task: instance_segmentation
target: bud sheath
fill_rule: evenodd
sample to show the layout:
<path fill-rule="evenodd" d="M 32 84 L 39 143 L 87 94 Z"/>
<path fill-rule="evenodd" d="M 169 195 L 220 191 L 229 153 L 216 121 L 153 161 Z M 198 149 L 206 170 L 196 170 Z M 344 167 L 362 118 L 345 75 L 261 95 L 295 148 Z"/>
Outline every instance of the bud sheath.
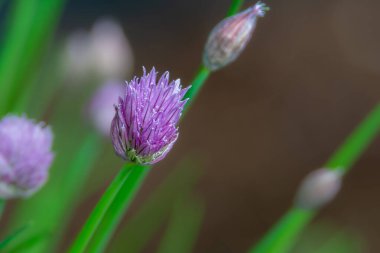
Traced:
<path fill-rule="evenodd" d="M 227 65 L 235 60 L 242 52 L 251 38 L 256 26 L 257 17 L 262 17 L 268 9 L 263 3 L 259 2 L 253 6 L 244 11 L 237 14 L 231 17 L 229 17 L 220 22 L 212 31 L 206 43 L 203 56 L 203 63 L 211 71 L 217 70 Z"/>

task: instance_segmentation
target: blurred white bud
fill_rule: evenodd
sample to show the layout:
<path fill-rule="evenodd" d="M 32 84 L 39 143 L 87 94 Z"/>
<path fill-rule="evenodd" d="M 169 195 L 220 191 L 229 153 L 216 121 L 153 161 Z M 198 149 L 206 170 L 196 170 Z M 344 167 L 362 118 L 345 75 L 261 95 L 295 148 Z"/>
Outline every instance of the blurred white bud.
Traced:
<path fill-rule="evenodd" d="M 80 83 L 98 78 L 102 81 L 112 79 L 124 79 L 129 76 L 132 71 L 133 65 L 133 52 L 121 26 L 116 22 L 110 19 L 99 19 L 94 25 L 90 32 L 80 31 L 72 33 L 67 39 L 64 46 L 63 62 L 64 74 L 69 83 Z"/>
<path fill-rule="evenodd" d="M 256 26 L 257 17 L 262 17 L 269 8 L 259 1 L 253 6 L 233 16 L 227 18 L 220 22 L 211 32 L 205 46 L 203 57 L 203 63 L 208 69 L 213 71 L 221 68 L 234 61 L 242 52 L 251 38 Z"/>
<path fill-rule="evenodd" d="M 122 96 L 123 92 L 123 87 L 122 82 L 112 82 L 110 81 L 98 88 L 93 97 L 90 103 L 89 108 L 89 116 L 97 130 L 105 136 L 110 136 L 110 131 L 111 123 L 115 113 L 114 105 L 118 103 L 118 98 Z"/>
<path fill-rule="evenodd" d="M 133 62 L 132 50 L 121 26 L 116 22 L 110 19 L 101 19 L 95 23 L 91 32 L 91 47 L 94 66 L 96 71 L 107 79 L 112 78 L 121 78 L 130 73 Z"/>
<path fill-rule="evenodd" d="M 297 194 L 295 203 L 297 207 L 308 209 L 314 209 L 322 207 L 329 202 L 334 199 L 341 187 L 342 176 L 342 172 L 335 170 L 322 169 L 318 169 L 310 173 L 302 182 Z"/>
<path fill-rule="evenodd" d="M 64 45 L 63 62 L 64 75 L 67 80 L 69 84 L 76 83 L 80 83 L 84 81 L 90 75 L 91 71 L 91 50 L 89 50 L 90 39 L 87 32 L 83 30 L 79 30 L 69 35 Z"/>

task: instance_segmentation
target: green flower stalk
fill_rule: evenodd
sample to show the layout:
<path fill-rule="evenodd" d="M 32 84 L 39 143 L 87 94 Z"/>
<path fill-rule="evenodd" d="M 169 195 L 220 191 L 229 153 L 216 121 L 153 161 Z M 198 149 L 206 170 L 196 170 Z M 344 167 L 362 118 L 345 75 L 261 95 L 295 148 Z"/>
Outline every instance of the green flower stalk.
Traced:
<path fill-rule="evenodd" d="M 380 131 L 380 104 L 378 104 L 345 141 L 341 146 L 332 156 L 324 166 L 325 169 L 312 172 L 302 183 L 295 202 L 293 206 L 268 232 L 254 247 L 250 249 L 249 253 L 285 253 L 289 252 L 299 235 L 317 213 L 317 211 L 334 198 L 340 187 L 342 177 L 354 164 Z"/>
<path fill-rule="evenodd" d="M 88 219 L 77 239 L 72 246 L 69 252 L 84 252 L 87 245 L 90 239 L 99 225 L 101 220 L 104 216 L 107 209 L 110 205 L 125 181 L 127 180 L 131 173 L 132 169 L 134 169 L 134 164 L 130 164 L 125 166 L 113 181 L 104 194 L 96 206 L 93 210 Z"/>

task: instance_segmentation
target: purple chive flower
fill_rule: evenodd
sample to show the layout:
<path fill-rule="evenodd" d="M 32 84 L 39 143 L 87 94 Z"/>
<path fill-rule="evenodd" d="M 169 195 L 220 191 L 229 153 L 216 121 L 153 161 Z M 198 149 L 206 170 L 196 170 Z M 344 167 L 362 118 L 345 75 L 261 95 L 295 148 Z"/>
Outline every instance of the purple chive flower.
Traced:
<path fill-rule="evenodd" d="M 222 20 L 211 32 L 205 46 L 203 57 L 203 63 L 208 69 L 213 71 L 222 68 L 235 60 L 242 52 L 250 40 L 255 29 L 256 25 L 257 17 L 263 17 L 269 8 L 265 6 L 265 4 L 258 2 L 253 6 L 235 15 Z"/>
<path fill-rule="evenodd" d="M 118 82 L 112 81 L 106 83 L 100 87 L 95 93 L 93 97 L 89 106 L 89 113 L 92 121 L 97 130 L 105 136 L 109 136 L 110 132 L 110 126 L 115 113 L 114 112 L 114 108 L 113 106 L 115 102 L 123 93 L 123 85 Z"/>
<path fill-rule="evenodd" d="M 124 159 L 141 164 L 153 164 L 163 159 L 171 149 L 178 137 L 178 129 L 177 124 L 187 100 L 182 98 L 190 87 L 182 89 L 179 79 L 169 82 L 169 72 L 165 72 L 157 82 L 157 74 L 154 68 L 147 74 L 144 67 L 144 72 L 141 78 L 136 77 L 126 85 L 124 95 L 119 99 L 119 103 L 115 107 L 116 112 L 111 127 L 111 132 L 113 144 L 116 154 Z"/>
<path fill-rule="evenodd" d="M 0 122 L 0 198 L 7 199 L 21 197 L 26 197 L 37 191 L 45 182 L 48 176 L 48 171 L 54 156 L 51 150 L 53 135 L 50 128 L 41 123 L 36 123 L 23 116 L 21 117 L 9 115 L 3 118 Z"/>

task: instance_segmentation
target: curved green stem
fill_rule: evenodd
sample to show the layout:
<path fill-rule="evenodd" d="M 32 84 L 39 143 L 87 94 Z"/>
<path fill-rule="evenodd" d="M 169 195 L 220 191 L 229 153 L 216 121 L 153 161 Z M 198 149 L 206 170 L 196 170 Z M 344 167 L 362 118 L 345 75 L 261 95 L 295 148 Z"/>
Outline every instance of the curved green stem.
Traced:
<path fill-rule="evenodd" d="M 344 171 L 342 172 L 347 172 L 358 159 L 378 133 L 380 129 L 380 104 L 378 104 L 370 113 L 359 125 L 347 138 L 340 148 L 336 151 L 324 166 L 326 168 L 334 170 L 338 169 Z"/>
<path fill-rule="evenodd" d="M 206 67 L 202 64 L 199 69 L 193 80 L 191 84 L 192 85 L 191 87 L 186 94 L 185 97 L 189 99 L 188 103 L 185 106 L 185 113 L 189 108 L 191 104 L 192 104 L 199 92 L 200 92 L 201 88 L 211 73 Z"/>
<path fill-rule="evenodd" d="M 296 241 L 299 234 L 307 225 L 319 210 L 306 210 L 295 207 L 292 207 L 285 216 L 282 217 L 262 239 L 258 244 L 249 251 L 249 253 L 285 253 L 289 251 Z M 380 104 L 378 104 L 347 138 L 344 142 L 327 162 L 324 166 L 325 168 L 333 170 L 340 170 L 345 173 L 348 171 L 373 140 L 380 130 Z"/>
<path fill-rule="evenodd" d="M 135 165 L 132 170 L 127 180 L 123 184 L 114 200 L 108 209 L 107 213 L 104 217 L 100 225 L 91 242 L 86 252 L 91 253 L 99 252 L 103 252 L 108 243 L 115 231 L 118 225 L 124 214 L 130 205 L 141 185 L 143 181 L 148 173 L 150 168 L 146 166 Z"/>
<path fill-rule="evenodd" d="M 95 207 L 92 211 L 86 222 L 73 244 L 69 252 L 72 253 L 76 253 L 83 252 L 89 242 L 104 216 L 109 207 L 119 191 L 122 187 L 124 183 L 129 177 L 133 168 L 134 168 L 134 164 L 127 164 L 119 173 L 115 178 Z"/>
<path fill-rule="evenodd" d="M 305 210 L 297 208 L 291 208 L 280 220 L 266 235 L 258 244 L 249 251 L 251 253 L 284 253 L 289 251 L 300 232 L 314 216 L 315 211 L 309 210 Z"/>
<path fill-rule="evenodd" d="M 186 92 L 185 98 L 190 98 L 188 99 L 193 100 L 194 100 L 199 92 L 205 81 L 207 80 L 211 73 L 212 72 L 203 65 L 205 64 L 201 64 L 198 71 L 193 80 L 191 84 L 192 86 L 187 93 Z M 232 0 L 231 4 L 226 16 L 230 16 L 235 14 L 239 11 L 242 6 L 244 2 L 244 0 Z M 189 101 L 185 106 L 185 111 L 187 111 L 191 104 L 191 101 Z"/>

